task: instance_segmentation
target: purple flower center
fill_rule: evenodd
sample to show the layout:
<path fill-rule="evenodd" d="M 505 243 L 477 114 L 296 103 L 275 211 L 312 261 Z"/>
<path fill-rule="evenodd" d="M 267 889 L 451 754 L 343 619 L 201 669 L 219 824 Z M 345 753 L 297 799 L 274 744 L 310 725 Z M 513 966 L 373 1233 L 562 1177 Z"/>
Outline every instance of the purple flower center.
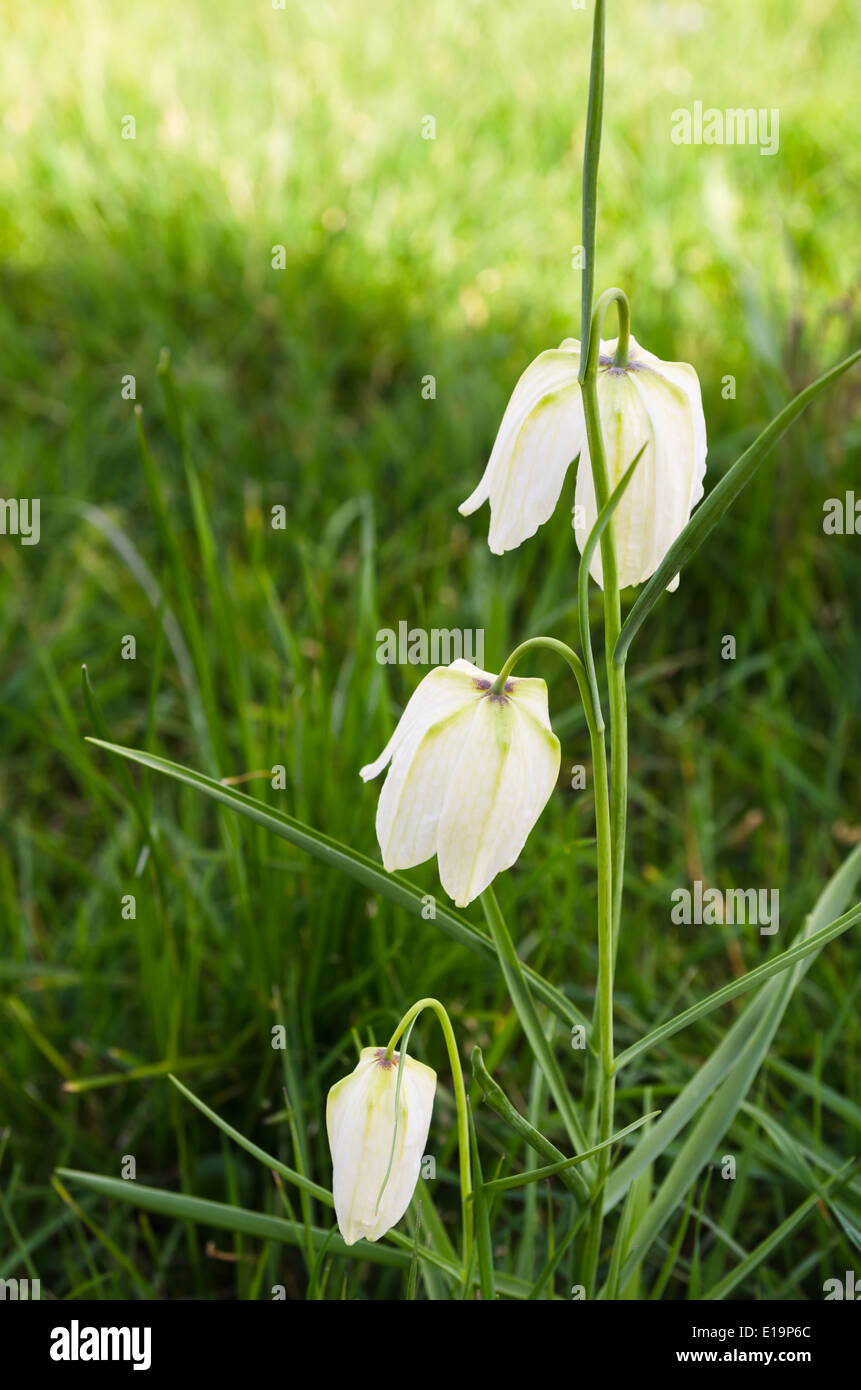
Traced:
<path fill-rule="evenodd" d="M 630 372 L 637 372 L 644 369 L 648 365 L 639 361 L 630 359 L 625 367 L 615 365 L 613 357 L 606 354 L 599 354 L 598 362 L 605 370 L 605 374 L 616 376 L 624 375 Z"/>
<path fill-rule="evenodd" d="M 399 1054 L 395 1053 L 390 1057 L 388 1057 L 384 1048 L 379 1048 L 376 1053 L 376 1061 L 379 1066 L 386 1070 L 398 1065 L 399 1059 Z"/>
<path fill-rule="evenodd" d="M 507 703 L 506 696 L 513 690 L 515 682 L 510 677 L 506 680 L 503 693 L 492 692 L 492 688 L 493 682 L 486 679 L 474 678 L 474 684 L 477 689 L 482 691 L 486 694 L 490 692 L 489 697 L 493 703 L 503 704 Z"/>

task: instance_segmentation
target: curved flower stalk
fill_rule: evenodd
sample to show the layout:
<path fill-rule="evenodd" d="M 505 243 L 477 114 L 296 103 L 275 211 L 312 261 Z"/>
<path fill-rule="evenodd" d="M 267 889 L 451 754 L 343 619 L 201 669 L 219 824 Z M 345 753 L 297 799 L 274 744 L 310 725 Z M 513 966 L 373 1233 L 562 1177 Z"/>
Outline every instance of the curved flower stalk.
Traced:
<path fill-rule="evenodd" d="M 625 332 L 616 340 L 601 340 L 597 360 L 597 391 L 610 491 L 619 482 L 634 455 L 646 445 L 637 474 L 613 519 L 619 587 L 635 585 L 649 578 L 684 527 L 702 495 L 706 453 L 706 433 L 699 382 L 693 366 L 660 360 Z M 520 545 L 548 520 L 557 505 L 569 465 L 579 456 L 575 496 L 575 535 L 581 553 L 598 513 L 583 402 L 581 347 L 576 339 L 565 339 L 558 349 L 541 353 L 522 375 L 506 409 L 488 465 L 479 485 L 458 510 L 467 516 L 489 499 L 491 511 L 488 544 L 497 555 Z M 601 554 L 596 550 L 589 569 L 594 580 L 603 587 Z M 677 575 L 669 587 L 677 588 Z"/>
<path fill-rule="evenodd" d="M 327 1131 L 333 1166 L 333 1196 L 339 1229 L 347 1246 L 363 1237 L 374 1243 L 401 1219 L 411 1200 L 417 1182 L 429 1129 L 436 1085 L 436 1074 L 430 1067 L 381 1047 L 363 1048 L 356 1069 L 329 1090 L 326 1113 Z"/>
<path fill-rule="evenodd" d="M 412 696 L 392 736 L 377 761 L 360 769 L 363 781 L 375 777 L 390 763 L 377 808 L 376 832 L 387 871 L 413 867 L 436 855 L 443 887 L 459 908 L 467 905 L 484 890 L 498 873 L 514 864 L 558 780 L 561 747 L 550 726 L 546 682 L 536 678 L 499 678 L 460 658 L 447 667 L 438 667 L 426 675 Z"/>

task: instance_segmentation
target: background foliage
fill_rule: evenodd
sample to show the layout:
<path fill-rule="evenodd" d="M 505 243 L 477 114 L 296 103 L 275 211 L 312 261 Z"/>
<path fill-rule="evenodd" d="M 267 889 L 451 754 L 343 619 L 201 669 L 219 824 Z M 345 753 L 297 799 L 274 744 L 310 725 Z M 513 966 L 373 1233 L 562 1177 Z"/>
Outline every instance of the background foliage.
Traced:
<path fill-rule="evenodd" d="M 327 1185 L 324 1092 L 353 1064 L 355 1035 L 383 1037 L 412 999 L 436 993 L 521 1110 L 559 1137 L 496 969 L 416 921 L 175 785 L 138 778 L 172 869 L 160 895 L 117 766 L 81 741 L 93 729 L 80 692 L 85 661 L 113 738 L 243 782 L 244 789 L 373 854 L 376 789 L 361 787 L 356 770 L 377 753 L 422 671 L 376 664 L 376 630 L 397 625 L 482 628 L 491 669 L 516 641 L 543 629 L 573 641 L 575 569 L 568 501 L 532 543 L 499 561 L 486 548 L 485 516 L 464 524 L 455 508 L 479 477 L 512 384 L 535 353 L 578 330 L 578 202 L 591 16 L 554 0 L 528 5 L 463 1 L 264 3 L 8 5 L 0 22 L 0 384 L 3 496 L 41 496 L 42 541 L 32 549 L 0 537 L 0 960 L 1 1277 L 32 1267 L 54 1295 L 134 1295 L 249 1297 L 280 1281 L 292 1296 L 401 1296 L 403 1272 L 341 1262 L 309 1282 L 303 1254 L 223 1235 L 216 1259 L 198 1232 L 78 1193 L 87 1227 L 49 1184 L 57 1163 L 119 1176 L 121 1155 L 134 1154 L 139 1181 L 280 1212 L 269 1176 L 221 1137 L 163 1078 L 172 1069 L 246 1134 Z M 856 371 L 796 426 L 637 640 L 631 658 L 631 849 L 617 986 L 619 1046 L 788 943 L 823 883 L 858 838 L 858 537 L 822 535 L 822 503 L 853 485 L 861 452 Z M 611 3 L 597 282 L 628 290 L 636 337 L 658 355 L 695 362 L 703 385 L 712 483 L 790 395 L 857 344 L 858 37 L 848 2 L 753 0 L 751 4 Z M 857 946 L 851 934 L 829 945 L 795 996 L 752 1097 L 805 1147 L 849 1157 L 858 1116 Z M 499 888 L 522 957 L 591 1008 L 595 958 L 592 800 L 563 779 L 516 869 Z M 807 1195 L 755 1118 L 744 1112 L 725 1147 L 740 1157 L 738 1182 L 698 1184 L 692 1219 L 662 1296 L 695 1297 Z M 815 1212 L 739 1290 L 745 1297 L 821 1297 L 822 1279 L 853 1265 L 843 1234 Z M 712 885 L 780 888 L 781 933 L 672 926 L 668 895 L 697 877 Z M 624 1074 L 619 1124 L 672 1096 L 720 1038 L 733 1005 L 677 1035 Z M 699 99 L 706 105 L 780 108 L 780 152 L 672 145 L 671 111 Z M 566 1213 L 534 1185 L 499 1206 L 493 1221 L 498 1267 L 535 1276 Z M 455 1230 L 453 1112 L 442 1045 L 430 1022 L 417 1026 L 411 1049 L 442 1072 L 432 1139 L 439 1167 L 434 1200 Z M 563 742 L 563 772 L 588 758 L 588 739 L 570 684 L 547 662 L 554 725 Z M 170 347 L 200 493 L 197 509 L 155 372 L 162 347 Z M 148 486 L 121 377 L 133 373 L 155 464 Z M 482 1108 L 477 1111 L 486 1175 L 508 1139 Z M 674 1232 L 669 1226 L 643 1279 L 651 1291 Z M 577 1091 L 580 1066 L 561 1033 L 555 1043 Z M 259 774 L 278 763 L 288 770 L 285 792 Z M 286 1023 L 288 1053 L 271 1050 L 270 1028 Z M 287 505 L 287 531 L 268 525 L 275 503 Z M 123 635 L 137 637 L 137 660 L 120 660 Z M 121 896 L 134 892 L 136 920 L 122 920 Z M 124 115 L 136 116 L 137 140 L 120 139 Z M 720 658 L 725 633 L 736 636 L 737 660 Z M 286 270 L 270 268 L 274 244 L 286 246 Z M 436 377 L 436 401 L 420 398 L 424 375 Z M 426 114 L 436 117 L 436 140 L 419 137 Z M 412 875 L 436 892 L 432 865 Z M 557 1293 L 577 1274 L 563 1261 Z"/>

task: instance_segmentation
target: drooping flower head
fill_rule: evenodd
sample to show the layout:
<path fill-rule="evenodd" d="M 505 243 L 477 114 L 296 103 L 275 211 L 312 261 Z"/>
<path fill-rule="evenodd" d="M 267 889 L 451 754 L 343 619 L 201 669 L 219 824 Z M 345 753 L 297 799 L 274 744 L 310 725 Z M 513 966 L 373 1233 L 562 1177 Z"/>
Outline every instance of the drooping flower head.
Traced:
<path fill-rule="evenodd" d="M 431 1118 L 437 1075 L 430 1067 L 395 1052 L 390 1058 L 383 1047 L 364 1047 L 354 1071 L 331 1087 L 327 1100 L 326 1120 L 329 1145 L 333 1164 L 333 1193 L 339 1229 L 347 1246 L 361 1238 L 376 1241 L 401 1219 L 409 1204 L 419 1176 Z"/>
<path fill-rule="evenodd" d="M 600 341 L 596 387 L 611 492 L 645 443 L 646 448 L 612 520 L 620 587 L 639 584 L 653 573 L 703 495 L 707 436 L 697 375 L 689 364 L 661 361 L 629 337 L 627 365 L 614 365 L 617 340 Z M 568 338 L 556 349 L 541 353 L 522 375 L 507 406 L 489 462 L 479 485 L 458 510 L 468 516 L 488 499 L 492 510 L 488 540 L 492 552 L 500 555 L 533 535 L 555 510 L 569 465 L 579 456 L 575 494 L 575 534 L 581 553 L 597 515 L 579 375 L 580 343 Z M 602 585 L 601 552 L 596 549 L 589 571 Z"/>
<path fill-rule="evenodd" d="M 550 727 L 546 683 L 541 679 L 509 678 L 498 694 L 493 688 L 496 677 L 459 658 L 449 666 L 436 668 L 424 677 L 409 701 L 391 739 L 376 762 L 360 769 L 366 782 L 391 764 L 377 804 L 376 830 L 386 870 L 413 868 L 436 854 L 442 886 L 459 907 L 465 906 L 489 885 L 493 878 L 516 861 L 530 832 L 557 782 L 561 748 Z"/>

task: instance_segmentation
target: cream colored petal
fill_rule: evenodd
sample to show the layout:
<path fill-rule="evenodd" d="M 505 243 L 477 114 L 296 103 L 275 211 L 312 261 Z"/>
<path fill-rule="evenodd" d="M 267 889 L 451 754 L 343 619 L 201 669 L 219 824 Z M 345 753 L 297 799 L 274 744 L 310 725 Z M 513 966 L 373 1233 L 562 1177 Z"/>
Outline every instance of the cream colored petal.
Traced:
<path fill-rule="evenodd" d="M 427 729 L 420 730 L 397 750 L 380 794 L 376 816 L 376 832 L 386 870 L 392 872 L 422 863 L 437 852 L 439 820 L 453 769 L 462 756 L 469 732 L 475 706 L 482 697 L 482 691 L 475 690 L 469 705 L 460 704 L 456 710 Z"/>
<path fill-rule="evenodd" d="M 695 465 L 692 477 L 692 489 L 690 501 L 690 511 L 701 499 L 704 491 L 703 484 L 706 468 L 707 439 L 700 384 L 696 371 L 690 364 L 682 362 L 665 362 L 646 350 L 631 337 L 630 358 L 648 363 L 656 372 L 684 391 L 689 402 L 695 436 Z"/>
<path fill-rule="evenodd" d="M 376 816 L 376 831 L 386 869 L 391 872 L 420 864 L 436 853 L 438 824 L 450 770 L 459 755 L 460 741 L 464 735 L 464 721 L 496 677 L 460 658 L 447 667 L 428 674 L 415 694 L 425 693 L 409 721 L 410 702 L 391 741 L 391 765 L 379 798 Z"/>
<path fill-rule="evenodd" d="M 529 714 L 548 731 L 552 732 L 549 715 L 548 692 L 546 683 L 542 678 L 512 677 L 506 683 L 505 692 L 522 711 Z"/>
<path fill-rule="evenodd" d="M 599 405 L 607 459 L 609 485 L 612 490 L 645 441 L 648 445 L 613 521 L 620 586 L 635 585 L 650 577 L 686 523 L 694 503 L 702 496 L 706 448 L 705 425 L 696 373 L 687 364 L 662 362 L 631 338 L 628 370 L 621 374 L 605 368 L 598 376 Z M 581 552 L 597 514 L 587 448 L 581 457 L 574 500 L 584 520 L 574 529 Z M 597 549 L 590 567 L 593 579 L 602 584 L 601 556 Z M 614 343 L 602 344 L 602 356 L 610 357 L 616 348 Z M 676 575 L 668 586 L 671 591 L 679 585 Z"/>
<path fill-rule="evenodd" d="M 458 510 L 467 516 L 486 500 L 490 500 L 491 520 L 488 539 L 491 550 L 499 554 L 518 545 L 549 518 L 558 500 L 567 469 L 580 450 L 583 432 L 582 407 L 577 377 L 579 366 L 579 346 L 543 352 L 525 371 L 515 389 L 502 420 L 488 465 L 477 488 Z"/>
<path fill-rule="evenodd" d="M 388 743 L 376 761 L 361 768 L 360 775 L 365 782 L 376 777 L 390 761 L 400 746 L 408 743 L 437 720 L 443 719 L 471 695 L 471 679 L 487 677 L 485 673 L 460 658 L 447 667 L 436 667 L 427 674 L 413 693 Z"/>
<path fill-rule="evenodd" d="M 704 495 L 704 479 L 706 471 L 707 442 L 705 421 L 699 380 L 693 367 L 685 363 L 662 363 L 659 374 L 663 376 L 675 386 L 683 391 L 687 397 L 694 434 L 694 460 L 691 472 L 691 490 L 688 510 L 689 514 Z"/>
<path fill-rule="evenodd" d="M 643 544 L 640 560 L 640 578 L 630 582 L 642 582 L 654 572 L 688 520 L 697 467 L 695 425 L 687 393 L 662 376 L 645 371 L 633 374 L 631 379 L 651 422 L 655 448 L 656 499 L 649 527 L 650 544 Z"/>
<path fill-rule="evenodd" d="M 475 708 L 461 757 L 450 778 L 440 820 L 438 853 L 440 878 L 446 892 L 460 908 L 472 901 L 498 874 L 516 861 L 530 832 L 556 785 L 560 762 L 560 745 L 555 736 L 515 700 L 487 697 Z"/>
<path fill-rule="evenodd" d="M 647 446 L 631 482 L 614 516 L 613 523 L 620 588 L 639 582 L 640 568 L 639 555 L 655 503 L 656 489 L 653 434 L 650 420 L 632 383 L 633 373 L 605 371 L 599 371 L 597 385 L 599 410 L 607 464 L 609 490 L 612 491 L 643 445 Z M 575 535 L 581 554 L 597 517 L 597 509 L 588 447 L 581 456 L 575 491 L 575 522 Z M 590 573 L 597 584 L 604 585 L 600 547 L 596 547 L 590 565 Z"/>

